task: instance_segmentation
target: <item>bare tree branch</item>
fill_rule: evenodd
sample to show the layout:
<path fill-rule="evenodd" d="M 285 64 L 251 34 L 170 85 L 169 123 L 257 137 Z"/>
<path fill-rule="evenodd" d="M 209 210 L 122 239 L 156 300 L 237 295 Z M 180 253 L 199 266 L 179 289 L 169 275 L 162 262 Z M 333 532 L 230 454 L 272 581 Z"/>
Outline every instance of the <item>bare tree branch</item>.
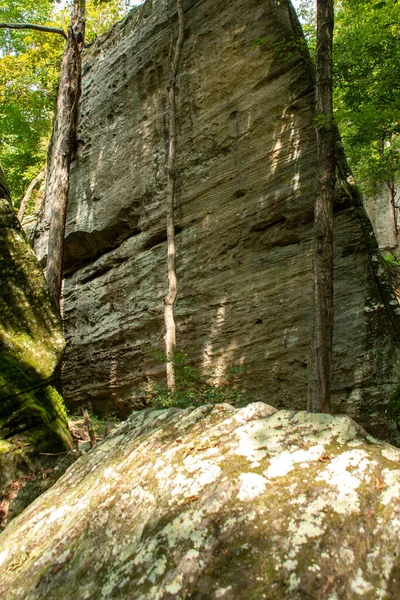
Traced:
<path fill-rule="evenodd" d="M 31 181 L 25 194 L 21 202 L 20 207 L 18 213 L 18 218 L 21 223 L 26 209 L 26 207 L 29 201 L 33 191 L 37 184 L 43 180 L 45 175 L 45 169 L 43 168 L 35 178 Z"/>
<path fill-rule="evenodd" d="M 62 28 L 59 28 L 34 24 L 22 23 L 0 23 L 0 29 L 28 29 L 45 32 L 58 34 L 67 39 L 67 35 Z"/>

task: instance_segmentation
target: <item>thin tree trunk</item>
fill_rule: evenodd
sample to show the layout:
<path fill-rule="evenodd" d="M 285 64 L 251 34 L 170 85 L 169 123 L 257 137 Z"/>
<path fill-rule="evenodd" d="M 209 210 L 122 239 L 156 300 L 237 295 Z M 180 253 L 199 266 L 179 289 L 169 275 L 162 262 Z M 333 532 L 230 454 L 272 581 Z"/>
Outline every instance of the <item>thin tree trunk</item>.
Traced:
<path fill-rule="evenodd" d="M 392 227 L 394 238 L 397 242 L 398 233 L 397 218 L 396 210 L 395 195 L 395 184 L 394 179 L 390 181 L 385 181 L 384 184 L 388 194 L 391 212 L 392 218 Z"/>
<path fill-rule="evenodd" d="M 44 180 L 45 173 L 45 169 L 42 169 L 37 176 L 33 179 L 29 185 L 25 194 L 21 202 L 18 213 L 18 218 L 21 223 L 26 209 L 26 207 L 37 184 Z"/>
<path fill-rule="evenodd" d="M 164 301 L 164 318 L 166 331 L 165 336 L 167 385 L 169 390 L 175 391 L 175 381 L 174 354 L 176 346 L 176 328 L 174 314 L 174 305 L 177 295 L 176 254 L 174 212 L 176 176 L 175 170 L 176 152 L 176 82 L 184 36 L 184 23 L 183 0 L 177 0 L 179 31 L 171 66 L 171 74 L 168 93 L 169 131 L 169 146 L 167 170 L 168 181 L 167 186 L 167 251 L 168 291 Z"/>
<path fill-rule="evenodd" d="M 316 64 L 316 121 L 317 143 L 317 185 L 315 201 L 313 244 L 313 321 L 312 344 L 312 378 L 309 389 L 308 408 L 311 412 L 331 412 L 331 374 L 333 327 L 333 204 L 335 177 L 335 154 L 332 100 L 332 46 L 334 19 L 333 8 L 333 0 L 317 0 L 317 41 Z"/>
<path fill-rule="evenodd" d="M 63 261 L 65 227 L 69 188 L 69 176 L 71 160 L 76 137 L 77 112 L 81 86 L 81 52 L 84 40 L 85 24 L 85 0 L 75 0 L 67 40 L 67 46 L 62 59 L 56 110 L 48 158 L 46 191 L 45 202 L 51 213 L 46 270 L 46 278 L 51 292 L 57 304 L 60 304 Z"/>

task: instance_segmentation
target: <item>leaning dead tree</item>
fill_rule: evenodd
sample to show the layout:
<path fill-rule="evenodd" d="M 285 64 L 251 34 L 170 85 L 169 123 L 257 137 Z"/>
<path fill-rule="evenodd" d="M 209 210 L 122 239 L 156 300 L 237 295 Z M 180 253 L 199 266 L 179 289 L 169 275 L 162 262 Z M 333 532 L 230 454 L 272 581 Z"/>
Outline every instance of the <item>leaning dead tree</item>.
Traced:
<path fill-rule="evenodd" d="M 84 44 L 85 26 L 85 0 L 74 0 L 70 24 L 67 34 L 59 28 L 23 23 L 0 23 L 0 28 L 17 29 L 28 29 L 61 35 L 67 40 L 66 48 L 62 59 L 55 115 L 47 163 L 45 201 L 46 211 L 50 216 L 50 222 L 46 270 L 46 278 L 52 295 L 59 307 L 60 301 L 62 277 L 65 227 L 69 188 L 70 167 L 73 149 L 75 145 L 78 103 L 81 89 L 81 52 Z"/>
<path fill-rule="evenodd" d="M 308 408 L 311 412 L 331 412 L 331 373 L 333 330 L 333 207 L 335 176 L 335 146 L 333 120 L 332 91 L 332 46 L 334 21 L 333 0 L 317 0 L 316 92 L 317 173 L 317 185 L 315 201 L 313 244 L 313 311 L 312 356 L 312 378 L 309 389 Z"/>
<path fill-rule="evenodd" d="M 72 154 L 76 140 L 78 105 L 81 89 L 81 52 L 84 44 L 85 26 L 85 0 L 74 0 L 71 21 L 68 31 L 66 48 L 63 56 L 58 90 L 56 110 L 48 156 L 46 181 L 45 204 L 51 216 L 48 243 L 46 270 L 46 278 L 51 292 L 57 304 L 60 304 L 62 278 L 65 228 L 69 190 L 70 168 Z"/>
<path fill-rule="evenodd" d="M 178 35 L 172 59 L 168 92 L 169 139 L 167 170 L 167 243 L 168 292 L 164 299 L 165 342 L 166 352 L 166 358 L 167 386 L 170 391 L 175 391 L 175 379 L 174 356 L 176 345 L 176 327 L 174 315 L 174 305 L 177 295 L 176 252 L 174 212 L 176 181 L 176 169 L 175 171 L 177 138 L 176 115 L 176 83 L 184 37 L 184 21 L 183 0 L 177 0 L 178 18 Z"/>

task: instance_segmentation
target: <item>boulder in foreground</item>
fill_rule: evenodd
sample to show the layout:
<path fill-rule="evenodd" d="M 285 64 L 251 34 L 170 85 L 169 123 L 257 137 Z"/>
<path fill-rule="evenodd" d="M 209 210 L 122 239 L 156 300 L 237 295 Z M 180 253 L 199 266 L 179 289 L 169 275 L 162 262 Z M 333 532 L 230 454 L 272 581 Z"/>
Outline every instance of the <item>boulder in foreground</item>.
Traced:
<path fill-rule="evenodd" d="M 349 417 L 278 411 L 260 402 L 238 410 L 227 404 L 189 409 L 147 410 L 135 414 L 92 451 L 77 461 L 64 476 L 9 525 L 0 537 L 0 598 L 15 599 L 107 599 L 112 598 L 161 600 L 173 598 L 302 600 L 306 599 L 397 599 L 400 582 L 400 450 L 367 436 Z"/>

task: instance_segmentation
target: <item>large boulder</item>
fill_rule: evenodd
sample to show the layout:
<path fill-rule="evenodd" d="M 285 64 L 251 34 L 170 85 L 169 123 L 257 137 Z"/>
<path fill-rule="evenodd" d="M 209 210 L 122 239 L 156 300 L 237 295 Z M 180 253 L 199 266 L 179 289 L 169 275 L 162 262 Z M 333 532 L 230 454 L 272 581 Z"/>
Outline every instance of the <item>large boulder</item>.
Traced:
<path fill-rule="evenodd" d="M 276 410 L 261 402 L 237 410 L 228 404 L 135 413 L 90 453 L 79 459 L 56 484 L 12 522 L 0 537 L 0 597 L 10 600 L 80 600 L 121 598 L 134 600 L 203 599 L 247 600 L 362 599 L 398 600 L 400 581 L 400 450 L 369 436 L 349 417 Z"/>
<path fill-rule="evenodd" d="M 311 248 L 316 160 L 313 75 L 295 12 L 287 0 L 185 0 L 185 37 L 178 80 L 177 118 L 176 211 L 178 294 L 176 309 L 178 347 L 202 370 L 212 374 L 219 384 L 234 371 L 249 396 L 268 393 L 280 407 L 303 409 L 309 375 L 312 279 Z M 165 367 L 153 358 L 163 352 L 163 300 L 167 287 L 165 207 L 167 129 L 166 101 L 170 70 L 169 49 L 177 34 L 176 0 L 147 1 L 85 51 L 77 151 L 72 167 L 65 256 L 64 315 L 67 344 L 63 376 L 66 399 L 71 407 L 90 403 L 96 412 L 127 414 L 140 403 L 141 393 L 161 383 Z M 347 182 L 343 161 L 338 166 L 339 180 L 335 213 L 335 328 L 333 390 L 334 409 L 358 418 L 379 433 L 383 430 L 385 405 L 399 379 L 399 305 L 389 285 L 384 284 L 385 275 L 370 223 Z M 44 259 L 45 237 L 37 240 L 36 249 Z"/>
<path fill-rule="evenodd" d="M 43 273 L 15 215 L 4 187 L 0 186 L 0 312 L 1 316 L 0 329 L 0 503 L 7 484 L 18 476 L 31 468 L 33 458 L 43 452 L 57 453 L 65 450 L 71 446 L 71 437 L 68 430 L 66 413 L 63 401 L 53 384 L 53 375 L 62 355 L 64 343 L 61 321 L 56 307 L 51 299 Z"/>

